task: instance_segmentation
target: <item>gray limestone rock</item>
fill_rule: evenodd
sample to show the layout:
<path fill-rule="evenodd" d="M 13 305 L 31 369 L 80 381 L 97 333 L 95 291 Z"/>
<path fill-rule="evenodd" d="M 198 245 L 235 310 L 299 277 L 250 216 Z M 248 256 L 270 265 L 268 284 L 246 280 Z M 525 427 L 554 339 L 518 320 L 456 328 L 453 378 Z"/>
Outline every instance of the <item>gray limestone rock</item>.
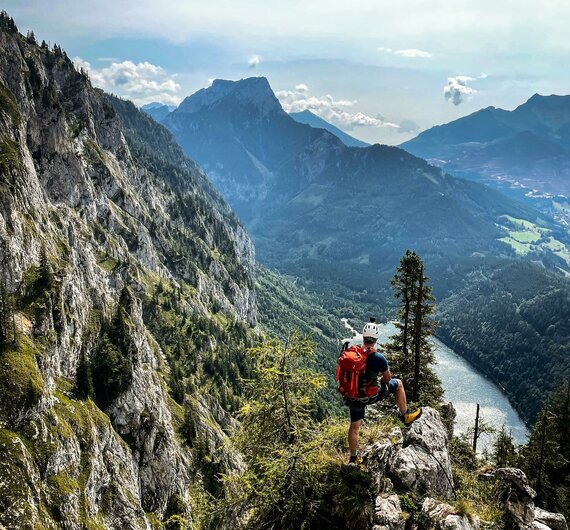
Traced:
<path fill-rule="evenodd" d="M 568 530 L 567 522 L 563 514 L 546 511 L 540 508 L 536 507 L 534 511 L 535 517 L 535 523 L 537 522 L 547 526 L 553 530 Z"/>
<path fill-rule="evenodd" d="M 479 530 L 479 518 L 475 516 L 472 521 L 465 515 L 461 515 L 450 505 L 428 497 L 425 500 L 422 506 L 422 511 L 425 515 L 432 523 L 437 530 Z"/>
<path fill-rule="evenodd" d="M 198 167 L 182 155 L 173 138 L 163 154 L 184 175 L 177 183 L 169 180 L 168 172 L 150 168 L 137 155 L 114 99 L 92 88 L 87 78 L 76 71 L 64 55 L 49 55 L 22 37 L 3 29 L 0 33 L 0 87 L 3 101 L 15 101 L 15 109 L 0 108 L 0 139 L 14 148 L 9 167 L 0 163 L 0 262 L 7 263 L 7 290 L 26 289 L 25 277 L 39 265 L 42 246 L 54 266 L 55 287 L 36 316 L 19 315 L 18 325 L 29 341 L 42 346 L 28 361 L 27 370 L 38 374 L 35 400 L 0 404 L 6 415 L 5 434 L 0 439 L 0 500 L 5 511 L 0 512 L 0 528 L 55 528 L 54 513 L 62 521 L 60 527 L 74 530 L 89 526 L 138 530 L 150 528 L 144 511 L 162 514 L 173 493 L 187 499 L 188 486 L 198 478 L 191 451 L 176 431 L 181 411 L 169 396 L 165 379 L 169 371 L 163 353 L 144 323 L 140 299 L 148 296 L 155 282 L 165 279 L 174 286 L 185 280 L 194 290 L 181 302 L 188 313 L 208 318 L 213 299 L 231 319 L 254 326 L 257 318 L 253 274 L 255 260 L 253 246 L 246 231 Z M 99 331 L 94 321 L 112 316 L 124 284 L 135 293 L 130 319 L 132 382 L 102 413 L 90 400 L 78 400 L 67 386 L 73 386 L 81 356 L 93 357 Z M 198 422 L 225 469 L 239 469 L 240 457 L 226 454 L 225 431 L 232 422 L 215 401 L 202 396 L 197 407 Z"/>
<path fill-rule="evenodd" d="M 415 421 L 404 437 L 404 447 L 398 451 L 388 465 L 388 473 L 390 477 L 396 484 L 421 493 L 432 492 L 444 498 L 452 496 L 454 486 L 448 449 L 448 437 L 447 432 L 437 412 L 427 406 L 423 411 L 422 417 Z"/>
<path fill-rule="evenodd" d="M 374 526 L 374 530 L 403 530 L 405 523 L 400 505 L 399 497 L 394 494 L 387 496 L 383 495 L 377 496 L 375 503 L 374 522 L 376 526 Z"/>
<path fill-rule="evenodd" d="M 508 524 L 514 528 L 525 529 L 531 527 L 535 517 L 535 506 L 533 500 L 536 496 L 536 492 L 529 486 L 527 478 L 522 470 L 515 468 L 500 468 L 495 471 L 496 484 L 499 500 L 504 508 L 506 513 L 506 517 Z"/>

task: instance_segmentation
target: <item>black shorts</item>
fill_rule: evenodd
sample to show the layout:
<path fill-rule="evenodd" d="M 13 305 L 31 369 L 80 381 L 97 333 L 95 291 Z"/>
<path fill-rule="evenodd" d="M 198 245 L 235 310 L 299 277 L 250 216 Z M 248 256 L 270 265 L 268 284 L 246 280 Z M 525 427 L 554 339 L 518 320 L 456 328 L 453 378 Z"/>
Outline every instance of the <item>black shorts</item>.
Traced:
<path fill-rule="evenodd" d="M 396 392 L 399 386 L 398 379 L 392 379 L 386 384 L 382 384 L 377 394 L 369 397 L 354 399 L 345 398 L 345 404 L 349 407 L 351 423 L 362 420 L 365 415 L 365 408 L 367 405 L 371 405 L 377 402 L 384 400 L 387 396 Z"/>

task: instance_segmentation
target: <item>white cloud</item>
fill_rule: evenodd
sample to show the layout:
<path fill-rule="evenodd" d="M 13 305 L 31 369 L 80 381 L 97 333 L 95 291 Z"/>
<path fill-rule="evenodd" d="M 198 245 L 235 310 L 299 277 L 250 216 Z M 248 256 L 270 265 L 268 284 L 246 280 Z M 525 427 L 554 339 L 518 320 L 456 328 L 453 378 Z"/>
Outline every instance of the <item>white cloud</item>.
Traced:
<path fill-rule="evenodd" d="M 382 116 L 372 117 L 360 112 L 351 112 L 352 107 L 357 104 L 357 100 L 335 100 L 333 96 L 329 94 L 320 97 L 308 95 L 308 88 L 305 84 L 296 85 L 295 90 L 276 91 L 276 94 L 286 112 L 300 112 L 305 110 L 309 110 L 325 120 L 346 130 L 350 130 L 356 127 L 379 127 L 398 128 L 398 125 L 385 121 Z"/>
<path fill-rule="evenodd" d="M 448 85 L 444 87 L 443 92 L 445 99 L 452 102 L 456 106 L 462 103 L 466 98 L 470 98 L 476 93 L 475 89 L 466 84 L 476 79 L 472 77 L 459 75 L 460 76 L 450 77 L 448 79 Z"/>
<path fill-rule="evenodd" d="M 415 122 L 411 120 L 406 119 L 400 122 L 398 132 L 403 134 L 410 133 L 418 133 L 420 129 L 419 125 Z"/>
<path fill-rule="evenodd" d="M 378 47 L 377 50 L 384 53 L 396 55 L 403 57 L 412 58 L 430 58 L 434 55 L 430 52 L 418 49 L 408 49 L 394 50 L 388 47 Z"/>
<path fill-rule="evenodd" d="M 401 50 L 397 50 L 393 53 L 396 55 L 412 58 L 429 58 L 433 56 L 433 54 L 429 52 L 417 49 L 405 49 Z"/>
<path fill-rule="evenodd" d="M 129 99 L 139 106 L 148 103 L 156 101 L 166 104 L 180 104 L 181 98 L 178 93 L 182 87 L 173 80 L 174 75 L 168 75 L 162 67 L 154 65 L 146 61 L 137 64 L 131 61 L 113 62 L 107 67 L 100 69 L 93 68 L 91 64 L 76 56 L 73 61 L 77 67 L 88 71 L 92 84 L 104 90 Z"/>
<path fill-rule="evenodd" d="M 248 64 L 248 65 L 250 68 L 254 68 L 256 67 L 260 64 L 261 60 L 259 56 L 258 55 L 254 55 L 249 59 Z"/>

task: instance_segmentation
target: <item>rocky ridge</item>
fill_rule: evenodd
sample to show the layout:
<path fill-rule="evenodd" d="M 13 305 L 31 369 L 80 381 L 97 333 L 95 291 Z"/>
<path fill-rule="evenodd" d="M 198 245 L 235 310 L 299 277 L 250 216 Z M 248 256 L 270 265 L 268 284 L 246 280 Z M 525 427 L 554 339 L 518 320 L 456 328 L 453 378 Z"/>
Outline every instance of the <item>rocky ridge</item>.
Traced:
<path fill-rule="evenodd" d="M 457 498 L 449 452 L 450 433 L 438 412 L 426 406 L 421 417 L 404 434 L 397 426 L 382 439 L 366 447 L 363 453 L 363 466 L 375 478 L 377 494 L 374 506 L 372 530 L 401 530 L 412 528 L 433 528 L 439 530 L 478 530 L 483 524 L 478 516 L 453 506 Z M 529 485 L 526 476 L 519 468 L 500 468 L 492 472 L 481 474 L 478 480 L 492 484 L 493 495 L 497 500 L 502 513 L 502 523 L 506 529 L 527 530 L 568 530 L 567 523 L 562 515 L 549 512 L 536 507 L 533 501 L 536 494 Z M 402 505 L 399 495 L 411 492 L 424 499 L 411 527 L 409 519 L 410 515 Z"/>

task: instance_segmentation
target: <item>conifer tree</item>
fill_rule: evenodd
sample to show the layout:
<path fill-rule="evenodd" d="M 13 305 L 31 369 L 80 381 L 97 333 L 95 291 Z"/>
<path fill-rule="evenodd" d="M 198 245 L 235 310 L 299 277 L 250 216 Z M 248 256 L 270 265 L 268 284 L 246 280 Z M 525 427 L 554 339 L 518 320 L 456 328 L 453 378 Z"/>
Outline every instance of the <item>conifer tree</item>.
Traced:
<path fill-rule="evenodd" d="M 79 397 L 83 399 L 91 398 L 95 396 L 91 363 L 86 353 L 82 350 L 80 357 L 76 375 L 75 393 Z"/>
<path fill-rule="evenodd" d="M 51 265 L 48 258 L 46 248 L 43 244 L 40 249 L 39 264 L 39 275 L 38 284 L 42 286 L 45 291 L 48 292 L 52 290 L 54 286 L 54 277 Z"/>
<path fill-rule="evenodd" d="M 528 443 L 523 449 L 521 462 L 532 486 L 537 492 L 536 503 L 547 510 L 562 512 L 566 517 L 570 517 L 570 379 L 566 385 L 548 399 L 541 412 L 531 432 Z"/>
<path fill-rule="evenodd" d="M 514 442 L 511 433 L 507 431 L 504 425 L 503 425 L 497 436 L 497 437 L 493 445 L 493 458 L 498 468 L 499 467 L 518 467 L 518 457 L 515 443 Z"/>
<path fill-rule="evenodd" d="M 435 310 L 434 299 L 428 282 L 429 278 L 424 275 L 424 267 L 421 259 L 415 252 L 408 250 L 401 259 L 391 283 L 399 303 L 397 315 L 399 320 L 396 324 L 397 332 L 385 347 L 390 355 L 390 361 L 394 368 L 393 372 L 412 390 L 410 397 L 411 401 L 434 405 L 441 400 L 443 393 L 440 380 L 430 366 L 435 362 L 433 347 L 430 338 L 437 324 L 432 316 Z"/>
<path fill-rule="evenodd" d="M 0 281 L 0 352 L 4 351 L 8 346 L 10 342 L 10 334 L 12 314 L 10 299 L 4 284 L 4 281 Z"/>
<path fill-rule="evenodd" d="M 311 416 L 316 406 L 315 401 L 318 391 L 324 386 L 324 378 L 307 367 L 313 355 L 313 347 L 309 340 L 294 334 L 283 344 L 273 339 L 251 350 L 255 365 L 253 379 L 247 384 L 247 400 L 239 415 L 240 427 L 233 440 L 247 461 L 247 470 L 239 475 L 230 475 L 225 478 L 226 490 L 226 505 L 242 517 L 246 509 L 250 514 L 250 523 L 259 528 L 298 528 L 300 523 L 307 515 L 310 501 L 303 493 L 319 486 L 311 483 L 314 477 L 309 468 L 311 461 L 321 444 L 314 444 L 318 434 L 318 428 Z"/>

